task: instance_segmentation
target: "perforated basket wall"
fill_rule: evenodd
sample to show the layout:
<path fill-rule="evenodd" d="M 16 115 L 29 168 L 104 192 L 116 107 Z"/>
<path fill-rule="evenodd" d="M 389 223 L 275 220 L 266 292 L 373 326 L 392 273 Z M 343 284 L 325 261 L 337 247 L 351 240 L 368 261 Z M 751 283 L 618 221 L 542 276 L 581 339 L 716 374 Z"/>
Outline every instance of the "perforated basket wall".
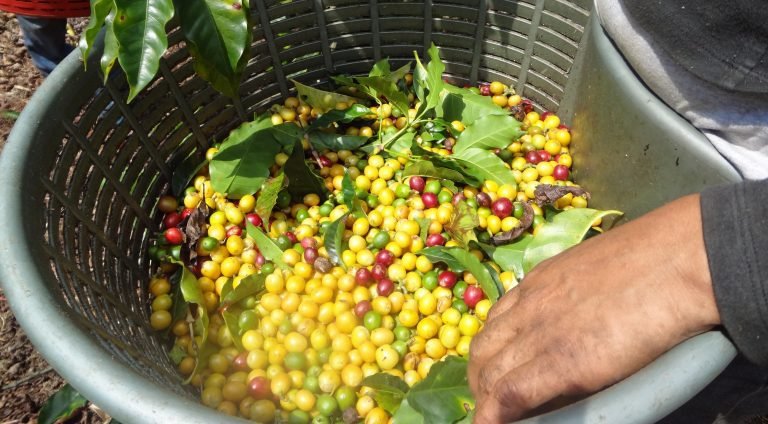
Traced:
<path fill-rule="evenodd" d="M 41 119 L 28 154 L 34 156 L 35 170 L 25 171 L 23 182 L 29 212 L 24 218 L 24 236 L 31 245 L 40 247 L 35 258 L 42 279 L 61 309 L 86 339 L 112 354 L 113 363 L 103 364 L 105 374 L 125 366 L 147 379 L 184 396 L 191 396 L 167 357 L 167 342 L 148 327 L 150 263 L 146 251 L 162 220 L 155 206 L 159 196 L 169 191 L 174 168 L 190 155 L 202 159 L 206 147 L 225 138 L 230 130 L 292 92 L 291 78 L 315 86 L 324 86 L 332 75 L 366 73 L 377 60 L 388 57 L 396 67 L 412 60 L 414 50 L 422 57 L 429 44 L 436 43 L 447 66 L 446 77 L 461 85 L 494 80 L 506 82 L 544 109 L 556 110 L 569 83 L 569 75 L 590 11 L 590 0 L 507 1 L 503 0 L 451 1 L 268 0 L 252 1 L 253 33 L 252 56 L 240 89 L 240 101 L 224 97 L 196 76 L 178 29 L 169 34 L 170 52 L 163 60 L 157 80 L 130 104 L 125 103 L 128 90 L 122 75 L 117 74 L 103 87 L 94 61 L 86 72 L 78 68 L 50 99 L 39 104 L 51 118 Z"/>

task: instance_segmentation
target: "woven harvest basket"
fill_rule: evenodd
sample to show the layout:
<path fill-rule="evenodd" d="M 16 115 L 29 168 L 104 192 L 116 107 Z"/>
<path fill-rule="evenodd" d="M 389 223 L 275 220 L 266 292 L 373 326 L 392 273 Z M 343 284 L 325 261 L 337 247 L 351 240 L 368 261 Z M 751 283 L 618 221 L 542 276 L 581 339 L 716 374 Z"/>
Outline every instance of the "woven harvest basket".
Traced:
<path fill-rule="evenodd" d="M 102 86 L 97 57 L 90 58 L 86 71 L 77 51 L 67 58 L 44 83 L 17 122 L 0 159 L 1 221 L 13 229 L 0 243 L 3 288 L 20 323 L 38 349 L 75 388 L 123 423 L 186 423 L 241 422 L 200 405 L 192 388 L 181 384 L 182 380 L 167 356 L 168 342 L 149 328 L 149 283 L 151 265 L 147 249 L 163 218 L 155 206 L 159 196 L 169 191 L 174 168 L 191 155 L 202 160 L 206 149 L 250 117 L 292 92 L 291 78 L 313 86 L 325 86 L 333 75 L 366 73 L 378 59 L 389 58 L 394 68 L 412 61 L 414 50 L 422 57 L 432 42 L 437 45 L 446 64 L 446 77 L 459 85 L 499 79 L 533 101 L 539 110 L 554 110 L 573 127 L 574 177 L 592 192 L 596 207 L 619 208 L 632 218 L 676 197 L 709 185 L 738 179 L 738 174 L 709 146 L 704 137 L 667 108 L 638 82 L 602 31 L 589 0 L 423 0 L 308 0 L 290 1 L 263 0 L 251 2 L 254 25 L 250 59 L 236 100 L 222 96 L 196 74 L 178 28 L 169 32 L 169 52 L 162 61 L 156 80 L 131 103 L 126 103 L 128 86 L 119 72 Z M 712 332 L 686 342 L 632 377 L 577 404 L 532 420 L 580 422 L 651 422 L 675 409 L 715 377 L 736 353 L 720 333 Z"/>
<path fill-rule="evenodd" d="M 88 16 L 90 13 L 90 1 L 76 0 L 38 1 L 12 0 L 0 0 L 0 10 L 21 15 L 40 17 L 53 17 L 64 18 Z"/>

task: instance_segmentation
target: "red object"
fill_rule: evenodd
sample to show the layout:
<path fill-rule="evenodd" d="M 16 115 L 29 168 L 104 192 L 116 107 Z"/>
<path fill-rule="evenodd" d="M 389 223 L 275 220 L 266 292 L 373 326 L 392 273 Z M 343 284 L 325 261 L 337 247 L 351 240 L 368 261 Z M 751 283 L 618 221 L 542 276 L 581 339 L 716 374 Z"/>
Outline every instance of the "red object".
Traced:
<path fill-rule="evenodd" d="M 458 280 L 458 276 L 452 271 L 447 270 L 441 272 L 438 276 L 438 286 L 451 289 L 457 284 Z"/>
<path fill-rule="evenodd" d="M 90 5 L 89 1 L 79 0 L 63 0 L 41 1 L 36 0 L 32 1 L 26 0 L 0 0 L 0 10 L 25 16 L 70 18 L 71 17 L 84 17 L 90 15 Z"/>
<path fill-rule="evenodd" d="M 478 302 L 484 298 L 484 294 L 481 288 L 471 285 L 466 288 L 466 289 L 463 295 L 463 299 L 465 303 L 470 309 L 474 309 Z"/>
<path fill-rule="evenodd" d="M 425 242 L 426 247 L 441 246 L 445 245 L 446 241 L 444 237 L 440 234 L 429 234 Z"/>
<path fill-rule="evenodd" d="M 167 229 L 164 233 L 165 238 L 168 243 L 173 245 L 177 245 L 181 244 L 184 240 L 184 236 L 181 230 L 175 227 Z"/>

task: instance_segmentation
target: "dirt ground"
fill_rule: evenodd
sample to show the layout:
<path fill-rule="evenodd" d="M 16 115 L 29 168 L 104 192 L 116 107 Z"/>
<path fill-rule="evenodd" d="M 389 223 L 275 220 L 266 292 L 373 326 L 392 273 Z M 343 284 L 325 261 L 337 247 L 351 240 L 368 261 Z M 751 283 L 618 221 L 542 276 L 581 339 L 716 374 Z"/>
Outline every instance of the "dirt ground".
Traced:
<path fill-rule="evenodd" d="M 48 398 L 65 384 L 64 380 L 56 373 L 33 347 L 16 321 L 0 288 L 0 424 L 36 423 L 39 409 Z M 39 86 L 43 79 L 32 63 L 24 48 L 18 26 L 13 16 L 4 12 L 0 12 L 0 148 L 2 148 L 15 121 L 15 117 L 26 105 L 35 89 Z M 92 410 L 87 409 L 68 422 L 72 423 L 97 423 L 102 421 Z M 83 27 L 84 20 L 71 20 L 73 34 Z M 74 43 L 75 35 L 68 35 L 69 41 Z"/>

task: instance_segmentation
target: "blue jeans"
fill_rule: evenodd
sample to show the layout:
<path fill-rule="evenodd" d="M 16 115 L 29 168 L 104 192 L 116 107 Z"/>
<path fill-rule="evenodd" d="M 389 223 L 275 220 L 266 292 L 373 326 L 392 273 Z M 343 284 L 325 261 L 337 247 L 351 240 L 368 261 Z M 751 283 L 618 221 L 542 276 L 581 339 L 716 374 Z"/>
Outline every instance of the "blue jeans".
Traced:
<path fill-rule="evenodd" d="M 56 65 L 64 59 L 74 48 L 65 42 L 67 20 L 63 18 L 42 18 L 17 15 L 17 19 L 23 34 L 24 43 L 31 57 L 34 64 L 41 73 L 45 76 L 52 72 Z"/>

